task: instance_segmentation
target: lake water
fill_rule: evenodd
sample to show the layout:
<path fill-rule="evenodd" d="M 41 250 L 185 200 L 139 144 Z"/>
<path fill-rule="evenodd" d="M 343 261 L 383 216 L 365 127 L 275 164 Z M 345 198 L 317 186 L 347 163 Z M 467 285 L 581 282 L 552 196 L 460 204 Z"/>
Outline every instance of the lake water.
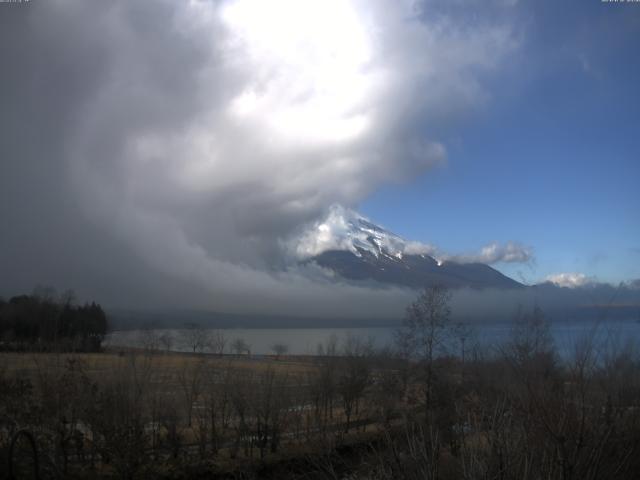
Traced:
<path fill-rule="evenodd" d="M 289 354 L 306 355 L 315 355 L 318 351 L 318 344 L 326 345 L 334 336 L 338 342 L 338 350 L 348 337 L 352 336 L 372 342 L 375 347 L 380 348 L 392 345 L 396 327 L 372 327 L 370 328 L 329 328 L 245 329 L 218 329 L 214 331 L 223 334 L 226 341 L 228 353 L 231 353 L 230 346 L 235 339 L 243 339 L 250 347 L 251 353 L 259 355 L 271 354 L 274 343 L 287 345 Z M 618 351 L 632 343 L 640 341 L 640 323 L 634 319 L 627 321 L 612 321 L 597 323 L 551 323 L 550 332 L 561 357 L 567 358 L 571 356 L 577 342 L 590 335 L 597 346 L 608 351 Z M 156 330 L 137 330 L 115 331 L 108 335 L 104 342 L 104 346 L 121 347 L 142 347 L 152 338 L 157 338 L 164 334 L 168 334 L 172 338 L 171 351 L 190 351 L 183 329 L 158 329 Z M 513 324 L 480 324 L 471 326 L 471 334 L 466 342 L 467 348 L 475 343 L 484 348 L 497 348 L 509 339 L 513 328 Z"/>

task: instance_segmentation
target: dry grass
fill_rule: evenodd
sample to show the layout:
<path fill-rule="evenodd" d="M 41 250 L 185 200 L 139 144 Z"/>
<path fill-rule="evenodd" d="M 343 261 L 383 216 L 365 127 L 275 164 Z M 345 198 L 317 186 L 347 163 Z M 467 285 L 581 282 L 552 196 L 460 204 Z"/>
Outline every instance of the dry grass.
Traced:
<path fill-rule="evenodd" d="M 180 353 L 164 353 L 150 354 L 139 351 L 130 350 L 125 352 L 115 351 L 100 353 L 36 353 L 30 352 L 24 353 L 4 352 L 0 353 L 0 369 L 11 376 L 16 375 L 32 377 L 44 368 L 48 370 L 65 369 L 70 361 L 77 361 L 82 363 L 84 371 L 90 376 L 96 376 L 126 367 L 132 360 L 148 365 L 154 370 L 165 372 L 178 371 L 205 360 L 211 368 L 221 368 L 231 366 L 235 369 L 245 369 L 260 372 L 270 368 L 279 373 L 289 373 L 300 374 L 316 369 L 310 361 L 282 360 L 277 360 L 270 358 L 264 358 L 254 359 L 229 355 L 219 357 L 211 355 Z"/>

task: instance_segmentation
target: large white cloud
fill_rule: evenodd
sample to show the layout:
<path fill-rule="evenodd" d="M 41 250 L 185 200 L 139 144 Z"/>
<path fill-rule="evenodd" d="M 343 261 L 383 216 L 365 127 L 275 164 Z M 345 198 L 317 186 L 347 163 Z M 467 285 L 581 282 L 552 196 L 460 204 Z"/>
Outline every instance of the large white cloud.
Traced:
<path fill-rule="evenodd" d="M 17 96 L 54 111 L 35 120 L 39 129 L 55 131 L 58 139 L 29 154 L 52 171 L 63 171 L 70 188 L 61 188 L 93 223 L 141 256 L 154 270 L 192 282 L 211 294 L 212 303 L 239 297 L 238 290 L 272 304 L 283 300 L 292 284 L 301 285 L 299 273 L 271 274 L 281 254 L 282 242 L 303 223 L 319 218 L 335 202 L 353 206 L 381 183 L 407 180 L 446 160 L 446 148 L 434 133 L 488 99 L 482 78 L 498 68 L 517 43 L 507 15 L 492 16 L 489 8 L 481 21 L 425 3 L 385 0 L 273 0 L 185 1 L 155 0 L 99 2 L 55 0 L 33 3 L 22 25 L 24 55 L 38 60 L 17 59 L 15 73 L 36 80 L 15 86 Z"/>

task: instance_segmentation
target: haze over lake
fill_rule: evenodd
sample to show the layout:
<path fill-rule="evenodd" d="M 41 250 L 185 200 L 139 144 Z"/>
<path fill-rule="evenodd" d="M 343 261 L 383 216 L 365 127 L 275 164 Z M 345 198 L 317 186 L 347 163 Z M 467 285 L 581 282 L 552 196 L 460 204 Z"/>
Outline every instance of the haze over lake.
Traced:
<path fill-rule="evenodd" d="M 227 342 L 225 353 L 232 353 L 230 345 L 235 339 L 243 339 L 250 347 L 252 355 L 264 355 L 273 354 L 272 345 L 277 344 L 287 345 L 289 354 L 300 355 L 317 355 L 319 345 L 326 345 L 334 335 L 338 342 L 338 351 L 350 335 L 366 341 L 370 340 L 375 348 L 393 347 L 395 327 L 371 327 L 369 328 L 274 328 L 270 329 L 248 328 L 214 329 L 210 331 L 222 333 Z M 631 319 L 599 322 L 555 322 L 550 324 L 550 331 L 561 358 L 569 358 L 574 351 L 576 343 L 590 337 L 596 346 L 605 350 L 625 348 L 629 343 L 640 339 L 640 322 Z M 188 352 L 192 350 L 186 342 L 183 334 L 186 329 L 155 329 L 151 330 L 124 330 L 111 332 L 102 344 L 109 347 L 128 347 L 143 348 L 146 340 L 151 334 L 158 338 L 165 333 L 170 335 L 173 340 L 171 351 Z M 474 343 L 489 350 L 498 348 L 509 340 L 513 327 L 512 323 L 491 323 L 474 326 L 467 342 L 467 348 L 471 348 Z M 456 344 L 447 348 L 460 348 Z"/>

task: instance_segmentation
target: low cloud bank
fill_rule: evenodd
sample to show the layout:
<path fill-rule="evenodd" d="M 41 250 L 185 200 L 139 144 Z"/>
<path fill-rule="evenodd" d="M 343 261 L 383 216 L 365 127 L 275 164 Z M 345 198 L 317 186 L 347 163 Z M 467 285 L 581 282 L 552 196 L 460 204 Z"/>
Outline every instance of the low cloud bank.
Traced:
<path fill-rule="evenodd" d="M 596 278 L 588 276 L 582 273 L 568 272 L 555 274 L 547 276 L 545 280 L 560 287 L 575 288 L 597 283 Z"/>
<path fill-rule="evenodd" d="M 524 246 L 517 242 L 507 242 L 506 244 L 492 243 L 483 247 L 477 254 L 457 255 L 443 255 L 441 259 L 452 261 L 459 263 L 482 263 L 486 264 L 507 263 L 530 263 L 534 261 L 533 249 L 529 247 Z"/>
<path fill-rule="evenodd" d="M 519 310 L 530 311 L 535 307 L 539 307 L 551 321 L 584 321 L 637 320 L 640 316 L 640 293 L 639 282 L 636 280 L 615 286 L 604 283 L 589 283 L 582 286 L 560 287 L 549 282 L 520 289 L 512 290 L 493 289 L 477 290 L 464 289 L 453 292 L 453 313 L 457 320 L 482 321 L 509 321 L 515 318 Z"/>

